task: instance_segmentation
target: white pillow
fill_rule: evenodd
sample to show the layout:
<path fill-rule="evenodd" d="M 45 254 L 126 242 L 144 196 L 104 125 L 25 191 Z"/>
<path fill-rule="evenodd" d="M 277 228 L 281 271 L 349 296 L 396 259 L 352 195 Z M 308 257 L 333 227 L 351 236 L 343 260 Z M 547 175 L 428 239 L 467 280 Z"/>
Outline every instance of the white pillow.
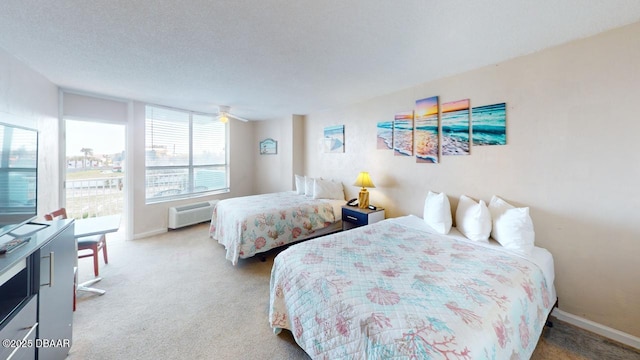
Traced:
<path fill-rule="evenodd" d="M 535 235 L 533 224 L 530 216 L 528 207 L 521 208 L 517 208 L 496 196 L 493 196 L 488 207 L 492 217 L 493 224 L 491 233 L 491 237 L 497 241 L 504 247 L 519 254 L 526 256 L 530 255 L 534 247 Z"/>
<path fill-rule="evenodd" d="M 343 187 L 341 182 L 336 182 L 328 180 L 319 179 L 315 179 L 314 184 L 313 199 L 331 199 L 344 200 L 344 194 Z"/>
<path fill-rule="evenodd" d="M 488 242 L 488 240 L 492 227 L 491 215 L 484 201 L 480 199 L 479 204 L 469 197 L 461 195 L 456 212 L 456 228 L 466 237 L 471 240 L 476 241 Z"/>
<path fill-rule="evenodd" d="M 304 179 L 305 179 L 304 194 L 304 195 L 308 197 L 312 197 L 313 196 L 314 182 L 314 178 L 309 177 L 305 176 Z"/>
<path fill-rule="evenodd" d="M 304 176 L 298 175 L 294 175 L 295 177 L 295 181 L 296 193 L 300 195 L 304 195 L 305 193 L 305 180 Z"/>
<path fill-rule="evenodd" d="M 430 191 L 429 192 L 425 200 L 423 215 L 423 218 L 426 223 L 439 233 L 444 234 L 448 234 L 452 225 L 452 219 L 450 203 L 446 194 L 442 193 L 437 194 Z"/>

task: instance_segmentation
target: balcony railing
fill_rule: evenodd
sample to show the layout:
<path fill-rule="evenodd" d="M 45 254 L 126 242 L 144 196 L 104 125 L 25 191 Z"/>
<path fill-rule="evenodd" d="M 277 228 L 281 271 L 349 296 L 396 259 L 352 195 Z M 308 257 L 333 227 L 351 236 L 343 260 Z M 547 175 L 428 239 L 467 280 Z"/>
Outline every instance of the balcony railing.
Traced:
<path fill-rule="evenodd" d="M 66 180 L 66 207 L 68 216 L 78 219 L 99 216 L 104 216 L 122 213 L 124 206 L 124 176 L 114 176 L 84 179 Z M 203 169 L 198 169 L 195 176 L 195 183 L 193 189 L 189 188 L 188 172 L 184 171 L 159 171 L 146 175 L 146 184 L 147 199 L 178 197 L 186 194 L 204 192 L 224 188 L 226 181 L 226 171 Z"/>
<path fill-rule="evenodd" d="M 89 217 L 112 215 L 122 213 L 124 204 L 123 176 L 117 177 L 94 178 L 82 180 L 66 180 L 66 208 L 68 216 L 77 219 Z"/>
<path fill-rule="evenodd" d="M 187 169 L 162 169 L 147 171 L 145 182 L 147 200 L 159 198 L 164 198 L 214 190 L 223 189 L 226 184 L 226 171 L 213 169 L 196 169 L 194 177 L 194 182 L 192 190 L 190 186 L 189 174 Z"/>

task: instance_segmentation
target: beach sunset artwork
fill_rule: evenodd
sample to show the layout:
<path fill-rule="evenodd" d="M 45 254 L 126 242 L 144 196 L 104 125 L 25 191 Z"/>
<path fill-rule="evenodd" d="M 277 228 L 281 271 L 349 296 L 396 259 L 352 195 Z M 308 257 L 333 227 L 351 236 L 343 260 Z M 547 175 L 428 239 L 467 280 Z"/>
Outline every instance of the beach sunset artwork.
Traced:
<path fill-rule="evenodd" d="M 469 99 L 465 99 L 442 104 L 442 155 L 470 155 L 470 103 Z"/>
<path fill-rule="evenodd" d="M 324 147 L 325 153 L 344 153 L 344 125 L 337 125 L 337 126 L 324 127 Z"/>
<path fill-rule="evenodd" d="M 393 143 L 394 155 L 399 156 L 413 156 L 413 111 L 396 113 L 393 124 Z"/>
<path fill-rule="evenodd" d="M 384 149 L 389 150 L 393 149 L 393 123 L 394 122 L 390 121 L 377 122 L 377 149 Z"/>
<path fill-rule="evenodd" d="M 472 108 L 472 133 L 473 145 L 506 145 L 506 103 L 498 103 L 500 104 L 495 104 L 477 107 Z"/>
<path fill-rule="evenodd" d="M 416 101 L 415 116 L 415 131 L 416 153 L 416 163 L 438 163 L 439 159 L 439 148 L 438 135 L 439 131 L 438 102 L 438 96 L 421 99 Z"/>

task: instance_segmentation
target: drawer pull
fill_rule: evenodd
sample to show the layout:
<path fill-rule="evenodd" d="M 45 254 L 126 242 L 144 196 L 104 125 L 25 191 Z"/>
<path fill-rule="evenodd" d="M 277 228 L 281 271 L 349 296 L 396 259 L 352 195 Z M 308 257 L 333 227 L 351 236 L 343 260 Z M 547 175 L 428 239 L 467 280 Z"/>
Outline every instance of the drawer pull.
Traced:
<path fill-rule="evenodd" d="M 30 336 L 33 331 L 35 331 L 38 325 L 38 323 L 37 321 L 34 325 L 27 327 L 23 328 L 24 330 L 29 329 L 31 330 L 25 335 L 24 339 L 26 339 Z"/>
<path fill-rule="evenodd" d="M 37 327 L 38 323 L 37 322 L 33 324 L 35 325 L 33 325 L 21 328 L 20 330 L 29 330 L 31 329 L 30 333 L 32 330 L 33 332 L 33 328 Z M 28 333 L 27 336 L 29 335 Z"/>
<path fill-rule="evenodd" d="M 46 286 L 53 287 L 54 277 L 54 252 L 49 252 L 51 253 L 47 256 L 43 256 L 42 258 L 49 258 L 49 282 L 44 284 L 41 284 L 41 286 Z"/>
<path fill-rule="evenodd" d="M 354 221 L 355 221 L 359 220 L 355 217 L 347 215 L 347 218 Z"/>

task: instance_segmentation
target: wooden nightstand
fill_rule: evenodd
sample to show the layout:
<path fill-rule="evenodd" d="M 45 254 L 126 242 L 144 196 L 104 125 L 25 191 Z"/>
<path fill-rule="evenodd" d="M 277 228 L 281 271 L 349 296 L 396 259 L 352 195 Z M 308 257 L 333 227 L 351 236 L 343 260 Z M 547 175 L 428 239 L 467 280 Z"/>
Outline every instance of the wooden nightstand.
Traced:
<path fill-rule="evenodd" d="M 379 208 L 375 210 L 366 209 L 362 209 L 357 207 L 347 206 L 342 206 L 342 230 L 347 230 L 353 228 L 370 224 L 383 220 L 384 220 L 385 216 L 385 212 L 383 208 Z"/>

